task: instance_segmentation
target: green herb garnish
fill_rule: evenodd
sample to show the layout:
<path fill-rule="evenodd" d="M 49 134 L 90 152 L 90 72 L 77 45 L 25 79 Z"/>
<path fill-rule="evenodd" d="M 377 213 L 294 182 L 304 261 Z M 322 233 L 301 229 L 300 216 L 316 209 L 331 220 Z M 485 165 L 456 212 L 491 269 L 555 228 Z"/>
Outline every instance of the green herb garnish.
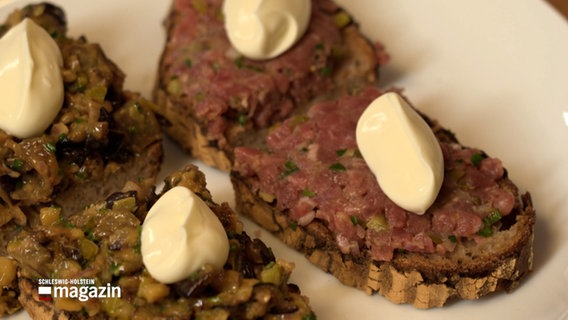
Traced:
<path fill-rule="evenodd" d="M 59 217 L 59 222 L 64 226 L 62 227 L 69 228 L 75 228 L 75 225 L 73 224 L 64 217 L 61 214 Z"/>
<path fill-rule="evenodd" d="M 493 211 L 487 216 L 483 219 L 484 224 L 491 225 L 495 223 L 501 219 L 502 217 L 502 215 L 499 209 L 496 209 Z"/>
<path fill-rule="evenodd" d="M 352 215 L 351 214 L 350 219 L 353 225 L 359 225 L 360 223 L 360 221 L 358 217 L 354 215 Z"/>
<path fill-rule="evenodd" d="M 290 222 L 289 226 L 292 231 L 296 231 L 296 230 L 298 226 L 297 222 L 293 221 L 291 222 Z"/>
<path fill-rule="evenodd" d="M 109 270 L 111 274 L 116 276 L 119 275 L 120 271 L 120 265 L 114 262 L 111 262 L 109 266 Z"/>
<path fill-rule="evenodd" d="M 325 66 L 320 69 L 320 71 L 321 75 L 326 76 L 326 77 L 331 75 L 332 73 L 332 68 L 329 66 Z"/>
<path fill-rule="evenodd" d="M 84 169 L 84 167 L 82 167 L 79 171 L 75 173 L 75 175 L 78 179 L 82 180 L 86 180 L 84 179 L 88 178 L 88 174 Z"/>
<path fill-rule="evenodd" d="M 258 66 L 253 64 L 249 64 L 245 63 L 245 58 L 241 56 L 241 57 L 236 58 L 234 61 L 235 65 L 240 69 L 247 69 L 252 70 L 258 72 L 262 72 L 264 69 L 260 66 Z"/>
<path fill-rule="evenodd" d="M 238 114 L 237 121 L 239 125 L 244 126 L 247 124 L 247 119 L 248 121 L 247 114 L 243 112 L 242 112 Z"/>
<path fill-rule="evenodd" d="M 285 170 L 280 174 L 280 178 L 284 178 L 298 171 L 299 169 L 295 163 L 291 161 L 286 161 L 284 164 L 284 168 Z"/>
<path fill-rule="evenodd" d="M 335 171 L 346 171 L 346 170 L 345 166 L 340 163 L 334 163 L 329 166 L 329 169 Z"/>
<path fill-rule="evenodd" d="M 240 69 L 244 67 L 244 59 L 243 57 L 239 57 L 234 60 L 235 65 Z"/>
<path fill-rule="evenodd" d="M 311 314 L 303 316 L 302 319 L 303 320 L 317 320 L 317 318 L 315 314 L 311 313 Z"/>
<path fill-rule="evenodd" d="M 501 212 L 497 209 L 493 211 L 487 216 L 483 219 L 484 226 L 482 228 L 478 233 L 480 235 L 484 237 L 488 237 L 494 234 L 493 233 L 492 225 L 501 220 L 502 216 Z"/>
<path fill-rule="evenodd" d="M 487 156 L 482 153 L 474 153 L 470 158 L 470 160 L 474 166 L 479 166 L 481 162 Z"/>
<path fill-rule="evenodd" d="M 55 153 L 56 151 L 56 146 L 54 144 L 50 143 L 46 143 L 44 144 L 44 148 L 47 152 L 51 153 Z"/>
<path fill-rule="evenodd" d="M 307 197 L 312 197 L 316 195 L 316 193 L 311 190 L 307 188 L 306 188 L 302 190 L 301 195 Z"/>
<path fill-rule="evenodd" d="M 21 159 L 14 159 L 10 165 L 11 170 L 20 171 L 23 169 L 24 165 L 24 161 Z"/>

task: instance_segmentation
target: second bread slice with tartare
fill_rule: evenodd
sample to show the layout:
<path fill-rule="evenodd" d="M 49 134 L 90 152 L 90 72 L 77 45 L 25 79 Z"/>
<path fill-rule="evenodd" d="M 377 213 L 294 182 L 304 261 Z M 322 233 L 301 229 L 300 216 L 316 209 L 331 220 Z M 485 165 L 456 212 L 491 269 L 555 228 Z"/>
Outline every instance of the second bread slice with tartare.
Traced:
<path fill-rule="evenodd" d="M 248 216 L 292 247 L 305 254 L 309 261 L 338 278 L 343 283 L 371 293 L 377 292 L 396 303 L 409 303 L 418 308 L 439 307 L 454 299 L 475 299 L 496 291 L 512 291 L 532 268 L 535 214 L 529 193 L 522 194 L 510 179 L 500 160 L 489 156 L 481 150 L 461 145 L 452 133 L 435 122 L 423 116 L 433 131 L 443 151 L 445 177 L 437 199 L 423 216 L 411 213 L 399 207 L 384 194 L 358 150 L 355 133 L 358 118 L 369 104 L 382 93 L 377 88 L 368 88 L 344 96 L 314 104 L 306 114 L 290 118 L 267 134 L 263 148 L 240 147 L 235 150 L 235 168 L 232 175 L 238 211 Z"/>

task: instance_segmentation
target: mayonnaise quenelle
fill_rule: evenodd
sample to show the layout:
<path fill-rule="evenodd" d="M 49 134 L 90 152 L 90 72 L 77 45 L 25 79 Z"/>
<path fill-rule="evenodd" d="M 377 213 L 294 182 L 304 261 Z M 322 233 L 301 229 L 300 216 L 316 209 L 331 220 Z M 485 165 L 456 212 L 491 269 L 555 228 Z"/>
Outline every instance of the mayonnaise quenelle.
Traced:
<path fill-rule="evenodd" d="M 64 87 L 60 68 L 63 63 L 61 52 L 56 42 L 48 33 L 29 18 L 25 18 L 22 22 L 10 29 L 0 40 L 0 128 L 9 134 L 22 138 L 26 138 L 42 134 L 50 125 L 62 107 L 64 96 Z"/>
<path fill-rule="evenodd" d="M 149 211 L 142 227 L 141 240 L 141 251 L 144 264 L 151 275 L 157 280 L 163 283 L 173 283 L 186 278 L 206 264 L 212 265 L 218 268 L 222 268 L 228 257 L 229 251 L 229 242 L 225 231 L 220 221 L 207 205 L 197 195 L 187 188 L 180 186 L 176 186 L 162 195 Z"/>
<path fill-rule="evenodd" d="M 223 6 L 223 12 L 225 20 L 225 26 L 230 42 L 236 50 L 248 58 L 262 60 L 276 57 L 292 47 L 304 34 L 309 24 L 311 13 L 311 0 L 225 0 Z"/>
<path fill-rule="evenodd" d="M 392 201 L 405 210 L 419 214 L 423 214 L 435 200 L 443 182 L 444 172 L 444 163 L 441 148 L 431 129 L 421 116 L 396 93 L 392 92 L 382 95 L 372 102 L 363 113 L 358 122 L 356 132 L 357 144 L 362 155 L 371 170 L 375 175 L 382 190 Z"/>

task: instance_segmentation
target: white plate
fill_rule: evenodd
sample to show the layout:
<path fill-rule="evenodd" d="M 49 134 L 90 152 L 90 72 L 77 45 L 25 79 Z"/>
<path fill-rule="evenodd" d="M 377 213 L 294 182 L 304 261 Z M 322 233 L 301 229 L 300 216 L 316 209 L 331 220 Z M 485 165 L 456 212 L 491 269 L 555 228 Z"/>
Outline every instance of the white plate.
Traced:
<path fill-rule="evenodd" d="M 461 301 L 439 309 L 424 311 L 404 305 L 393 305 L 381 296 L 369 296 L 340 284 L 308 263 L 302 256 L 283 246 L 276 240 L 253 224 L 247 223 L 247 230 L 270 244 L 277 255 L 297 263 L 292 279 L 310 299 L 319 319 L 561 319 L 568 320 L 568 87 L 568 24 L 546 2 L 506 0 L 498 1 L 340 0 L 359 21 L 366 35 L 382 42 L 391 54 L 392 62 L 382 70 L 382 86 L 400 85 L 415 105 L 454 131 L 463 143 L 481 148 L 503 160 L 512 178 L 522 188 L 531 192 L 537 212 L 535 270 L 513 294 L 499 294 L 476 301 Z M 164 41 L 164 31 L 161 24 L 169 6 L 169 1 L 109 0 L 100 1 L 56 0 L 66 9 L 71 36 L 86 35 L 91 41 L 100 42 L 107 53 L 127 74 L 126 87 L 150 96 L 158 60 Z M 233 203 L 233 193 L 227 175 L 201 165 L 216 201 Z M 163 176 L 190 160 L 173 145 L 168 144 Z M 30 1 L 0 1 L 2 18 L 12 8 Z M 27 319 L 27 315 L 19 314 L 9 319 Z"/>

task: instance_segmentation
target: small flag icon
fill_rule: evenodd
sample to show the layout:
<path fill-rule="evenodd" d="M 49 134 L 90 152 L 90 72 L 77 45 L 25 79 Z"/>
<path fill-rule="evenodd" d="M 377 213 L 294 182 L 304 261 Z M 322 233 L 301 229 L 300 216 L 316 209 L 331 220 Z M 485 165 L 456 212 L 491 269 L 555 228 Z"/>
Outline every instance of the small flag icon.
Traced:
<path fill-rule="evenodd" d="M 52 288 L 53 287 L 47 286 L 39 286 L 38 289 L 39 300 L 46 301 L 47 301 L 51 300 Z"/>

